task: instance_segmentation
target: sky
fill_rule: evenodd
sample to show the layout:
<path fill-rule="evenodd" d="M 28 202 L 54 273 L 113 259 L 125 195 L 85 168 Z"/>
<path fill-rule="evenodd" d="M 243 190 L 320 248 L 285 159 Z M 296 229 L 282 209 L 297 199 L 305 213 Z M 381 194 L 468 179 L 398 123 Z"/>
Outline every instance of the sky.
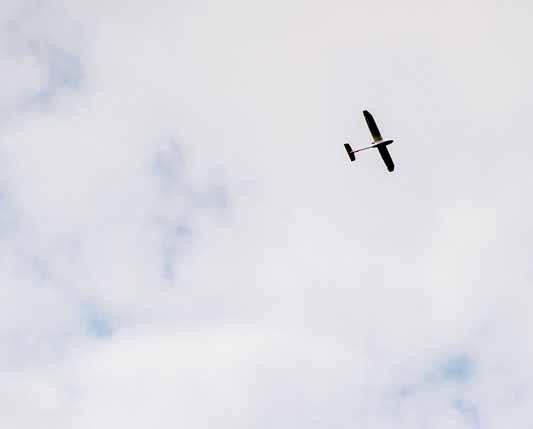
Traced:
<path fill-rule="evenodd" d="M 529 428 L 533 419 L 533 344 L 532 324 L 533 180 L 528 168 L 533 152 L 527 129 L 533 108 L 531 2 L 459 1 L 243 1 L 4 0 L 0 6 L 0 367 L 0 413 L 3 428 L 281 428 L 456 429 Z M 342 145 L 365 146 L 371 140 L 361 110 L 371 110 L 384 136 L 396 140 L 389 148 L 397 169 L 389 174 L 376 152 L 365 151 L 351 164 Z"/>

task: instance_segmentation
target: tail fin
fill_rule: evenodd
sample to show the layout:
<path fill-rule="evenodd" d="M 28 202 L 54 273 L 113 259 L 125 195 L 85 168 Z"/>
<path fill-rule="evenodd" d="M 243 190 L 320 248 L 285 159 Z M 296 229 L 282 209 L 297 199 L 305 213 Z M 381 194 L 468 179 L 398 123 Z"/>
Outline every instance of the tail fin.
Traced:
<path fill-rule="evenodd" d="M 350 145 L 346 143 L 345 142 L 344 146 L 349 156 L 351 162 L 355 161 L 355 154 Z"/>

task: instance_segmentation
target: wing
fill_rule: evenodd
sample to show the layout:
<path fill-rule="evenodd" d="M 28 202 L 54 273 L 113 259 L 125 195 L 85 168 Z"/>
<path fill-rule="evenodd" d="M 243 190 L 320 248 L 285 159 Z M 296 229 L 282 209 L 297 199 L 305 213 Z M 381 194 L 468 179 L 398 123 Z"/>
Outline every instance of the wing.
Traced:
<path fill-rule="evenodd" d="M 386 165 L 389 172 L 392 172 L 394 169 L 394 164 L 389 152 L 386 146 L 380 146 L 379 145 L 378 150 L 383 160 Z"/>
<path fill-rule="evenodd" d="M 378 141 L 382 140 L 382 137 L 379 130 L 373 117 L 368 111 L 364 110 L 363 113 L 368 127 L 374 140 L 374 141 Z"/>

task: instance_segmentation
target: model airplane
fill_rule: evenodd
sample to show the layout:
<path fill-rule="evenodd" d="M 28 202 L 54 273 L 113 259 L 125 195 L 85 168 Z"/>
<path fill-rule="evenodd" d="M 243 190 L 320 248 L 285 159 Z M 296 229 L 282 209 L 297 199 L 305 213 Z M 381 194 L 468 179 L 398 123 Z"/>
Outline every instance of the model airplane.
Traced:
<path fill-rule="evenodd" d="M 373 138 L 373 144 L 369 146 L 356 150 L 352 150 L 350 144 L 344 144 L 346 150 L 351 161 L 355 161 L 355 154 L 361 151 L 373 148 L 377 148 L 389 172 L 392 172 L 394 169 L 394 164 L 386 145 L 392 144 L 393 140 L 383 140 L 379 130 L 374 119 L 370 113 L 366 109 L 363 113 L 367 124 Z"/>

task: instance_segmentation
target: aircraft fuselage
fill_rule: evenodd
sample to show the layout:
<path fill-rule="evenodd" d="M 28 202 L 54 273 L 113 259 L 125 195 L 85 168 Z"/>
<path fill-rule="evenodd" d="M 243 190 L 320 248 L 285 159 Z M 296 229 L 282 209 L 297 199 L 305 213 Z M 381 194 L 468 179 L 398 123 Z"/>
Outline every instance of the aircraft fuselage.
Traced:
<path fill-rule="evenodd" d="M 373 148 L 377 148 L 382 146 L 386 146 L 392 143 L 394 141 L 391 139 L 389 140 L 384 140 L 376 142 L 375 141 L 372 145 L 358 149 L 352 152 L 356 153 L 365 150 Z"/>
<path fill-rule="evenodd" d="M 391 139 L 389 140 L 385 140 L 378 142 L 377 142 L 373 144 L 373 147 L 382 146 L 386 146 L 392 143 L 394 141 Z"/>

